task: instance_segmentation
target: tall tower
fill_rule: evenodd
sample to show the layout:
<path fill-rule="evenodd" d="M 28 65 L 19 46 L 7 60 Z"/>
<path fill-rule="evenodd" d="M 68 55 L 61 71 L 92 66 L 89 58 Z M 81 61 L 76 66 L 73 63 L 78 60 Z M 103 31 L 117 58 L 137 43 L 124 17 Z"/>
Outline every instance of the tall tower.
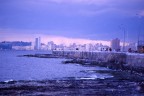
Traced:
<path fill-rule="evenodd" d="M 36 50 L 40 50 L 41 48 L 41 38 L 39 37 L 40 38 L 35 38 L 35 45 L 34 49 Z"/>
<path fill-rule="evenodd" d="M 113 50 L 118 51 L 120 50 L 120 41 L 117 37 L 115 40 L 114 38 L 111 42 L 111 47 Z"/>

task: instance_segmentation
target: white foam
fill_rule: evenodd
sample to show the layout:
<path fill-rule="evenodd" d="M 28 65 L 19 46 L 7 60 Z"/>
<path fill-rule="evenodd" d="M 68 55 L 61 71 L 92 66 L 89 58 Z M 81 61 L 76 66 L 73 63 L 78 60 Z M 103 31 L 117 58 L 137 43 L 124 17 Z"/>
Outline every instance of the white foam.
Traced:
<path fill-rule="evenodd" d="M 15 80 L 12 79 L 4 81 L 6 83 L 14 81 Z"/>
<path fill-rule="evenodd" d="M 79 79 L 86 80 L 93 80 L 97 78 L 88 77 L 84 77 Z"/>

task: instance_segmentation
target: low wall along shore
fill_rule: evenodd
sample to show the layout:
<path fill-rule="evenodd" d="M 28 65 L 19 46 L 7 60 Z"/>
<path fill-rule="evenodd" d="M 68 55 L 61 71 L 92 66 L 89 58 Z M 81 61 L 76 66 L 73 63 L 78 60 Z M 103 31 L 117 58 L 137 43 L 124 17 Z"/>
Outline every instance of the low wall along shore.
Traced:
<path fill-rule="evenodd" d="M 131 66 L 144 67 L 144 54 L 133 53 L 129 53 L 115 52 L 88 52 L 72 51 L 53 51 L 54 56 L 55 55 L 62 56 L 74 59 L 75 58 L 84 59 L 93 61 L 102 62 L 114 62 L 118 64 L 126 64 Z"/>

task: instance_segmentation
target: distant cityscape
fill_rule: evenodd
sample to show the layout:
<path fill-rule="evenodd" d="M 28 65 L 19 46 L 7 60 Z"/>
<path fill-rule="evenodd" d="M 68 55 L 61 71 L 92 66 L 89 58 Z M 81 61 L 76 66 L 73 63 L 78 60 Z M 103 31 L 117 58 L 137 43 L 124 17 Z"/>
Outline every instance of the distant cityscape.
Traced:
<path fill-rule="evenodd" d="M 0 42 L 0 50 L 46 50 L 44 51 L 48 50 L 65 51 L 130 51 L 134 52 L 138 50 L 138 43 L 128 43 L 125 45 L 121 46 L 121 44 L 119 43 L 121 43 L 120 39 L 116 38 L 112 40 L 111 39 L 111 43 L 110 46 L 104 45 L 102 43 L 90 44 L 92 43 L 86 44 L 78 44 L 74 43 L 69 45 L 70 46 L 67 46 L 63 44 L 59 44 L 59 45 L 52 41 L 48 41 L 47 45 L 46 43 L 45 45 L 42 41 L 41 43 L 41 37 L 37 37 L 39 38 L 35 38 L 35 42 L 31 42 L 17 41 L 11 41 L 13 42 L 6 41 Z M 144 43 L 142 42 L 141 41 L 141 45 L 142 47 Z"/>

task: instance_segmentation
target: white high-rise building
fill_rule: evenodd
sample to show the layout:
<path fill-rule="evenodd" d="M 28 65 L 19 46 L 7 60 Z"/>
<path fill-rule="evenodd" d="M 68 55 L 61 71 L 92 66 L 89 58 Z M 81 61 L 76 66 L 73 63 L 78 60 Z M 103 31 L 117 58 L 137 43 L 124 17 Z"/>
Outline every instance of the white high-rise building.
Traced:
<path fill-rule="evenodd" d="M 119 51 L 120 51 L 120 41 L 117 37 L 115 40 L 114 38 L 111 42 L 111 46 L 112 50 Z"/>
<path fill-rule="evenodd" d="M 54 50 L 55 48 L 55 46 L 53 45 L 55 45 L 53 41 L 49 41 L 51 42 L 48 42 L 47 47 L 48 45 L 48 50 Z"/>
<path fill-rule="evenodd" d="M 35 38 L 35 44 L 34 49 L 36 50 L 40 50 L 41 48 L 41 38 L 39 37 L 40 38 Z"/>

